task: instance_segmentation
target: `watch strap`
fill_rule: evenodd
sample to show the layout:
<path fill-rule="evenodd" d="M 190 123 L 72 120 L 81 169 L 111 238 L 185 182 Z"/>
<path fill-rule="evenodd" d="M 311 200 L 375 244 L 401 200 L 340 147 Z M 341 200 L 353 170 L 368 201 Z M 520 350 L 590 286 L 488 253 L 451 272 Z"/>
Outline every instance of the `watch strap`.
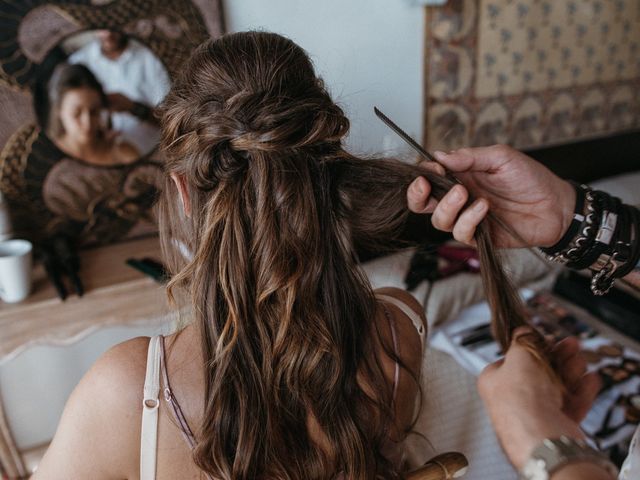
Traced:
<path fill-rule="evenodd" d="M 531 455 L 520 472 L 520 480 L 549 480 L 552 474 L 561 468 L 569 464 L 583 462 L 587 462 L 592 463 L 602 468 L 612 474 L 612 478 L 617 478 L 619 469 L 601 453 L 588 446 L 584 441 L 578 440 L 564 436 L 557 439 L 546 439 L 534 449 Z"/>

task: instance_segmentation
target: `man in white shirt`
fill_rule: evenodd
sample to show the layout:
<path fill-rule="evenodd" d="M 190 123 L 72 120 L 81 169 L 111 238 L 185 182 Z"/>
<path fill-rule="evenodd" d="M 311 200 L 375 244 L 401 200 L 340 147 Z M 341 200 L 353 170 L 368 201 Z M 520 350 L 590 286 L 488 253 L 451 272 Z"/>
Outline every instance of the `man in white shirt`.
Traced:
<path fill-rule="evenodd" d="M 160 133 L 153 109 L 162 101 L 170 87 L 170 80 L 165 68 L 159 59 L 147 48 L 138 42 L 119 32 L 101 29 L 97 34 L 97 40 L 88 44 L 72 54 L 69 58 L 69 63 L 81 63 L 88 67 L 102 84 L 107 95 L 112 112 L 112 128 L 122 133 L 123 138 L 133 144 L 141 154 L 148 153 L 158 144 Z"/>

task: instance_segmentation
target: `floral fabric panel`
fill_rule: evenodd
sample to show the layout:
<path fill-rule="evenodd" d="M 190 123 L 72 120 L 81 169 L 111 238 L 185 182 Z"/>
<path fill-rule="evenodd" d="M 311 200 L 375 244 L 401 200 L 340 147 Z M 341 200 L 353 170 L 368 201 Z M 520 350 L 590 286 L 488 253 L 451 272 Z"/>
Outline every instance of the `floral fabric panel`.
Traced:
<path fill-rule="evenodd" d="M 519 148 L 534 147 L 573 141 L 638 128 L 640 119 L 640 2 L 632 0 L 452 0 L 444 6 L 427 8 L 426 37 L 426 106 L 425 139 L 430 149 L 451 149 L 466 145 L 476 146 L 497 143 L 509 143 Z"/>

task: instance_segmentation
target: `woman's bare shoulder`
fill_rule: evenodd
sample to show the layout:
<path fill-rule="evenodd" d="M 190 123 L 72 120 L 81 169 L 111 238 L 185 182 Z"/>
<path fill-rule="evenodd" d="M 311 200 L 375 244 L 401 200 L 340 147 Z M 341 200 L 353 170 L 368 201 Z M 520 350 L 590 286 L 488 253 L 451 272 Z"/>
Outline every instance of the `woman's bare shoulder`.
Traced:
<path fill-rule="evenodd" d="M 98 398 L 101 402 L 103 413 L 123 420 L 138 416 L 141 411 L 149 337 L 137 337 L 116 345 L 105 352 L 96 362 L 81 381 L 73 394 L 79 396 L 81 402 L 93 402 Z M 139 427 L 140 422 L 137 418 L 130 426 L 133 428 Z"/>
<path fill-rule="evenodd" d="M 140 386 L 140 396 L 143 388 L 146 368 L 147 353 L 150 339 L 149 337 L 136 337 L 116 345 L 105 352 L 94 365 L 88 374 L 98 382 L 97 386 L 104 386 L 105 381 L 112 386 L 114 381 L 124 386 Z"/>
<path fill-rule="evenodd" d="M 37 478 L 107 478 L 122 477 L 127 478 L 136 473 L 139 457 L 140 432 L 144 379 L 146 367 L 146 358 L 149 337 L 138 337 L 114 346 L 101 356 L 79 383 L 68 400 L 54 438 L 39 467 Z"/>
<path fill-rule="evenodd" d="M 100 357 L 81 382 L 86 383 L 81 390 L 82 395 L 102 398 L 108 414 L 123 415 L 123 419 L 133 419 L 130 426 L 135 431 L 140 425 L 140 419 L 146 368 L 147 354 L 150 337 L 136 337 L 116 345 L 109 349 Z"/>

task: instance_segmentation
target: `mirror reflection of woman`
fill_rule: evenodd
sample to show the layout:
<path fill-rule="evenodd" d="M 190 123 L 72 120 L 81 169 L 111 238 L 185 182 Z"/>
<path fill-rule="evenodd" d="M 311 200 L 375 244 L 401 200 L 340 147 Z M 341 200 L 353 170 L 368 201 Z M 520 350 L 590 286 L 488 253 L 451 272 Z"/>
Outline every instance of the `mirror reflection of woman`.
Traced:
<path fill-rule="evenodd" d="M 49 82 L 48 93 L 50 107 L 47 129 L 47 134 L 57 147 L 69 155 L 93 165 L 102 166 L 112 166 L 132 163 L 141 156 L 138 150 L 120 137 L 119 133 L 108 128 L 105 115 L 108 107 L 108 101 L 101 85 L 90 70 L 86 66 L 63 64 L 57 67 Z"/>

